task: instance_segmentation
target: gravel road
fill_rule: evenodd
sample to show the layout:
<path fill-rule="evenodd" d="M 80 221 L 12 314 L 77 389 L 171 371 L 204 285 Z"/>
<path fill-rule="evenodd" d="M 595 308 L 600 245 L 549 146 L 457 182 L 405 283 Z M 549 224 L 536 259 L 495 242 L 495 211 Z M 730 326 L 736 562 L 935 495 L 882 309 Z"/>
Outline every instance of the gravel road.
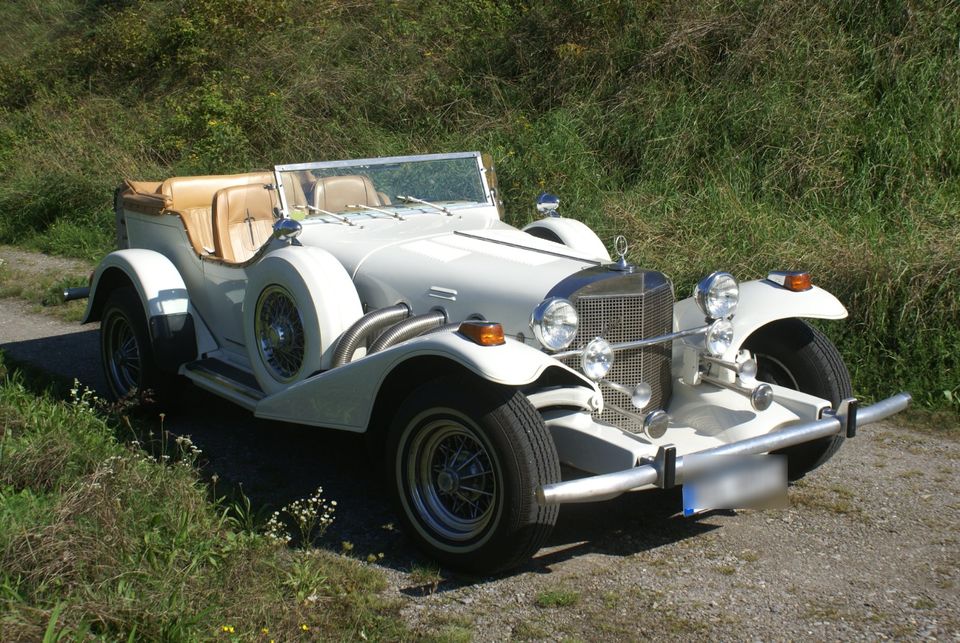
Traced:
<path fill-rule="evenodd" d="M 449 640 L 616 640 L 657 639 L 841 640 L 913 639 L 960 640 L 960 432 L 920 431 L 895 422 L 865 427 L 832 461 L 790 489 L 791 507 L 779 510 L 716 512 L 690 519 L 679 516 L 680 500 L 677 492 L 634 493 L 602 504 L 565 506 L 549 545 L 526 567 L 498 578 L 462 579 L 433 568 L 410 547 L 383 498 L 382 487 L 358 437 L 256 420 L 247 413 L 198 390 L 190 388 L 181 412 L 167 413 L 163 427 L 177 434 L 191 434 L 207 458 L 203 473 L 218 476 L 218 485 L 240 485 L 256 507 L 275 506 L 306 495 L 322 483 L 329 498 L 338 500 L 338 517 L 325 538 L 331 549 L 348 540 L 356 557 L 384 553 L 379 565 L 389 581 L 386 597 L 396 602 L 415 631 Z M 1 299 L 0 304 L 0 348 L 10 356 L 102 390 L 96 327 L 62 322 L 36 312 L 21 300 Z"/>

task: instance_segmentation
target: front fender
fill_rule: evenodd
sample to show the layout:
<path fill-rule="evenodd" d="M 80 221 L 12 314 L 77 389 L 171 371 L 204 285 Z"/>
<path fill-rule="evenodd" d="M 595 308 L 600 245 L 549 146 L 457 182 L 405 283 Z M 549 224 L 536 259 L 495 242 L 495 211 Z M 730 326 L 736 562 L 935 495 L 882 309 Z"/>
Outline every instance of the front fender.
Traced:
<path fill-rule="evenodd" d="M 734 329 L 733 343 L 722 359 L 733 360 L 748 337 L 761 327 L 773 321 L 790 318 L 844 319 L 847 315 L 847 311 L 837 298 L 827 291 L 815 286 L 804 292 L 793 292 L 765 279 L 740 283 L 740 300 L 733 319 Z M 674 324 L 677 331 L 705 325 L 704 315 L 692 297 L 676 303 L 674 310 Z M 674 342 L 674 359 L 679 360 L 683 342 Z"/>
<path fill-rule="evenodd" d="M 501 346 L 480 346 L 455 332 L 440 332 L 419 337 L 337 368 L 316 375 L 261 400 L 255 408 L 254 415 L 264 418 L 359 432 L 365 432 L 374 403 L 384 382 L 393 370 L 409 360 L 421 357 L 437 357 L 449 360 L 489 381 L 508 386 L 521 387 L 537 381 L 548 368 L 563 369 L 589 389 L 597 390 L 593 382 L 539 350 L 511 339 Z"/>
<path fill-rule="evenodd" d="M 533 222 L 524 227 L 523 231 L 540 238 L 561 243 L 575 251 L 604 262 L 610 262 L 611 258 L 606 248 L 595 232 L 586 225 L 578 220 L 559 217 L 547 217 Z"/>
<path fill-rule="evenodd" d="M 155 251 L 144 249 L 125 249 L 111 252 L 100 262 L 94 274 L 87 306 L 82 323 L 99 321 L 110 290 L 128 282 L 135 288 L 144 306 L 145 315 L 148 321 L 151 317 L 184 314 L 188 312 L 189 299 L 185 284 L 178 270 L 167 257 Z"/>

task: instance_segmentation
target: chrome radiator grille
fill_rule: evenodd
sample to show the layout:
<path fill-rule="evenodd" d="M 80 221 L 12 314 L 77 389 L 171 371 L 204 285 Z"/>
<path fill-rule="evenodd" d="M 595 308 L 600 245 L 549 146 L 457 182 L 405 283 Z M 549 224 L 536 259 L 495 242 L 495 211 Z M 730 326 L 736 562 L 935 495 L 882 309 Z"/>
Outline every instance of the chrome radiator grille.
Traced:
<path fill-rule="evenodd" d="M 673 305 L 674 299 L 670 282 L 657 273 L 651 273 L 661 278 L 645 280 L 654 282 L 651 287 L 636 288 L 638 280 L 626 278 L 622 285 L 625 292 L 615 293 L 607 292 L 616 280 L 606 281 L 603 293 L 592 293 L 588 286 L 571 297 L 579 316 L 579 329 L 572 346 L 581 348 L 597 336 L 611 343 L 618 343 L 672 333 Z M 598 415 L 599 419 L 624 429 L 636 432 L 642 430 L 639 421 L 614 410 L 613 406 L 639 415 L 665 406 L 671 396 L 671 344 L 667 343 L 644 348 L 617 352 L 613 366 L 605 379 L 631 388 L 641 381 L 651 385 L 653 395 L 650 403 L 642 412 L 634 408 L 628 395 L 601 384 L 605 405 L 603 412 Z M 579 357 L 568 362 L 573 368 L 579 368 Z"/>

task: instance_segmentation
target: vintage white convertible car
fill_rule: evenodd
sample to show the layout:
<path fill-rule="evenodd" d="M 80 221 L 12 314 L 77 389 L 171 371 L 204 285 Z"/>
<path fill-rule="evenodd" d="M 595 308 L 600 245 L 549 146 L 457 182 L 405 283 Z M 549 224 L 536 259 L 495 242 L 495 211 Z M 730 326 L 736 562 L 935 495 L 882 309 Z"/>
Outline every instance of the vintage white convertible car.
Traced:
<path fill-rule="evenodd" d="M 563 503 L 605 500 L 628 491 L 684 485 L 684 511 L 690 513 L 742 501 L 755 485 L 777 488 L 825 462 L 858 426 L 895 414 L 910 402 L 906 392 L 858 410 L 846 368 L 831 342 L 800 318 L 840 319 L 847 315 L 842 304 L 800 272 L 771 272 L 766 279 L 741 283 L 722 271 L 705 277 L 691 297 L 677 300 L 669 277 L 630 265 L 622 237 L 615 243 L 620 258 L 613 262 L 603 242 L 583 223 L 558 216 L 556 196 L 542 195 L 537 207 L 542 217 L 520 230 L 503 223 L 494 168 L 479 152 L 280 165 L 273 172 L 170 178 L 161 182 L 126 181 L 116 198 L 118 246 L 93 274 L 85 321 L 101 321 L 102 360 L 111 390 L 120 399 L 151 389 L 161 396 L 184 378 L 251 411 L 257 417 L 370 434 L 407 531 L 431 556 L 452 567 L 486 574 L 524 562 L 543 544 Z M 743 465 L 749 455 L 786 453 L 789 471 Z"/>

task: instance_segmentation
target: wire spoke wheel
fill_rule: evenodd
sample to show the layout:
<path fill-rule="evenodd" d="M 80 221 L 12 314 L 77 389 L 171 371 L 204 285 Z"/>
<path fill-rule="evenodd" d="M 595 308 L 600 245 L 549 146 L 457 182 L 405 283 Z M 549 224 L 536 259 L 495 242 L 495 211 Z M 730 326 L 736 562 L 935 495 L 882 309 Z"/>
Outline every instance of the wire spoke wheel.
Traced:
<path fill-rule="evenodd" d="M 305 337 L 302 319 L 295 301 L 288 291 L 280 286 L 272 285 L 265 289 L 258 300 L 255 313 L 255 336 L 261 357 L 275 378 L 281 381 L 288 381 L 295 378 L 303 366 L 305 351 Z"/>
<path fill-rule="evenodd" d="M 407 492 L 418 512 L 431 530 L 453 541 L 466 541 L 481 535 L 493 516 L 498 500 L 499 490 L 492 457 L 473 428 L 455 418 L 444 418 L 426 422 L 417 432 L 410 444 L 405 463 Z"/>
<path fill-rule="evenodd" d="M 559 461 L 552 439 L 540 415 L 521 393 L 462 373 L 433 379 L 413 389 L 395 412 L 388 428 L 385 456 L 391 488 L 406 533 L 435 560 L 465 572 L 488 574 L 521 564 L 541 547 L 556 521 L 557 506 L 541 506 L 536 499 L 537 487 L 560 479 Z"/>
<path fill-rule="evenodd" d="M 141 357 L 139 344 L 131 322 L 122 312 L 117 311 L 105 320 L 102 333 L 103 349 L 107 373 L 118 397 L 126 397 L 136 393 L 141 385 Z"/>

